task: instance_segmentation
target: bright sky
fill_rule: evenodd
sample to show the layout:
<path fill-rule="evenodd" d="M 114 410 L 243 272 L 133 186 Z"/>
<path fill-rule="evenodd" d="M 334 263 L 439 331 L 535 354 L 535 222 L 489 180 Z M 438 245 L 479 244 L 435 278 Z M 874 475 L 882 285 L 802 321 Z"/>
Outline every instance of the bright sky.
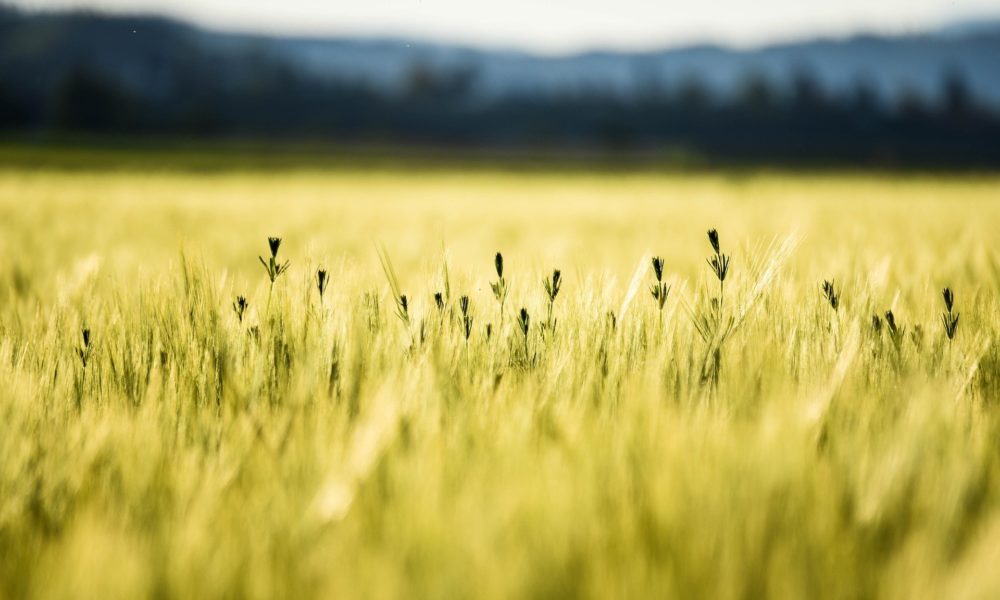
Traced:
<path fill-rule="evenodd" d="M 34 8 L 85 7 L 121 12 L 152 12 L 178 17 L 208 26 L 230 30 L 288 34 L 399 35 L 488 46 L 505 46 L 555 53 L 594 48 L 647 49 L 709 40 L 739 46 L 822 35 L 840 35 L 859 31 L 880 32 L 910 32 L 975 17 L 1000 15 L 1000 0 L 495 0 L 14 0 L 17 5 Z"/>

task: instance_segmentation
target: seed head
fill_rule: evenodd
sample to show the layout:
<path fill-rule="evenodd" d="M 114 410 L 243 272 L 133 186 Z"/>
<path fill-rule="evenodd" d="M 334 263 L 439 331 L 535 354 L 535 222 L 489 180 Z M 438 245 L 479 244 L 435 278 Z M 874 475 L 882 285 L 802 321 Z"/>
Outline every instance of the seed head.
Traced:
<path fill-rule="evenodd" d="M 82 330 L 82 338 L 83 342 L 81 347 L 76 348 L 76 352 L 81 362 L 83 369 L 86 369 L 91 355 L 91 345 L 90 347 L 91 340 L 90 331 L 87 327 Z"/>
<path fill-rule="evenodd" d="M 444 311 L 444 305 L 443 294 L 440 292 L 435 292 L 434 297 L 435 305 L 439 311 Z"/>
<path fill-rule="evenodd" d="M 528 311 L 523 306 L 520 310 L 518 317 L 518 324 L 522 334 L 526 337 L 528 334 L 530 322 L 530 317 Z"/>
<path fill-rule="evenodd" d="M 240 323 L 242 323 L 245 312 L 248 306 L 248 302 L 244 296 L 240 295 L 236 299 L 233 303 L 233 307 L 234 311 L 237 316 Z"/>
<path fill-rule="evenodd" d="M 713 228 L 708 230 L 707 234 L 711 245 L 713 249 L 716 254 L 720 254 L 720 247 L 719 236 L 717 230 Z"/>
<path fill-rule="evenodd" d="M 268 237 L 268 243 L 271 255 L 267 261 L 261 256 L 258 257 L 265 270 L 273 287 L 275 280 L 289 268 L 289 260 L 283 263 L 279 263 L 276 258 L 281 242 L 281 238 L 272 237 Z"/>
<path fill-rule="evenodd" d="M 720 286 L 724 282 L 728 273 L 730 258 L 728 255 L 721 253 L 718 233 L 716 229 L 710 229 L 708 232 L 708 237 L 715 254 L 707 260 L 717 278 L 720 282 Z"/>
<path fill-rule="evenodd" d="M 495 298 L 500 305 L 501 313 L 501 319 L 503 314 L 503 309 L 507 296 L 508 290 L 506 282 L 503 276 L 503 258 L 501 253 L 497 252 L 495 256 L 495 266 L 498 278 L 496 282 L 491 282 L 490 286 Z"/>
<path fill-rule="evenodd" d="M 828 281 L 824 280 L 822 287 L 822 293 L 832 308 L 836 311 L 839 307 L 839 299 L 840 297 L 836 290 L 834 281 Z"/>
<path fill-rule="evenodd" d="M 655 255 L 652 259 L 652 265 L 654 272 L 655 277 L 657 282 L 662 282 L 664 262 L 663 258 Z"/>
<path fill-rule="evenodd" d="M 464 295 L 460 297 L 459 303 L 462 316 L 463 329 L 464 331 L 466 342 L 470 338 L 473 327 L 473 319 L 469 314 L 469 297 Z"/>
<path fill-rule="evenodd" d="M 410 324 L 410 316 L 408 310 L 408 297 L 405 295 L 400 295 L 396 300 L 396 315 L 408 328 Z"/>
<path fill-rule="evenodd" d="M 279 249 L 282 241 L 281 238 L 275 237 L 268 237 L 268 243 L 270 250 L 272 258 L 276 258 Z"/>
<path fill-rule="evenodd" d="M 877 314 L 872 316 L 872 329 L 876 334 L 880 333 L 882 326 L 882 320 Z"/>
<path fill-rule="evenodd" d="M 560 290 L 561 286 L 561 272 L 559 269 L 555 269 L 550 279 L 543 280 L 543 285 L 548 296 L 550 303 L 554 301 Z"/>
<path fill-rule="evenodd" d="M 896 348 L 899 349 L 900 345 L 904 338 L 906 328 L 897 324 L 895 317 L 891 309 L 885 312 L 885 320 L 888 332 Z"/>
<path fill-rule="evenodd" d="M 957 331 L 960 315 L 961 314 L 953 312 L 954 300 L 954 296 L 950 288 L 944 288 L 943 293 L 943 297 L 946 308 L 946 312 L 942 314 L 942 320 L 946 335 L 949 340 L 953 339 Z"/>
<path fill-rule="evenodd" d="M 317 288 L 322 299 L 329 282 L 328 272 L 322 268 L 317 271 Z"/>
<path fill-rule="evenodd" d="M 943 297 L 947 311 L 951 312 L 953 308 L 954 298 L 953 291 L 947 287 L 943 289 Z"/>

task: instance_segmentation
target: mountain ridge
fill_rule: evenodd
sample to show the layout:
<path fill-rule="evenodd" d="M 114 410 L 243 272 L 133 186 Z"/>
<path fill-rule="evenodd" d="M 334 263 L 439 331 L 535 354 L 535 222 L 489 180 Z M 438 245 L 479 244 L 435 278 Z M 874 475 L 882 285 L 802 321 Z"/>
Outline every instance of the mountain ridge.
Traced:
<path fill-rule="evenodd" d="M 66 56 L 60 56 L 58 34 L 70 39 L 85 37 L 88 29 L 100 29 L 73 45 L 72 56 L 78 60 L 97 54 L 111 71 L 123 72 L 141 70 L 126 63 L 136 58 L 133 48 L 148 46 L 141 40 L 153 38 L 152 44 L 175 49 L 183 57 L 186 52 L 207 52 L 209 61 L 227 61 L 226 71 L 241 72 L 240 62 L 249 57 L 281 64 L 306 76 L 363 83 L 392 92 L 402 92 L 420 69 L 447 74 L 475 73 L 466 90 L 478 98 L 524 95 L 574 94 L 597 88 L 630 98 L 649 89 L 677 88 L 697 79 L 717 95 L 737 94 L 750 77 L 767 77 L 779 90 L 791 87 L 796 77 L 806 72 L 831 93 L 845 94 L 864 82 L 886 101 L 895 101 L 901 93 L 916 93 L 934 101 L 944 76 L 958 72 L 964 78 L 974 96 L 995 107 L 1000 103 L 1000 20 L 965 22 L 918 34 L 886 36 L 863 32 L 842 38 L 824 37 L 739 49 L 719 44 L 706 43 L 635 52 L 596 49 L 565 55 L 544 55 L 516 49 L 495 49 L 406 38 L 334 36 L 284 36 L 220 31 L 156 15 L 110 15 L 92 11 L 30 12 L 0 7 L 6 41 L 0 40 L 0 78 L 13 59 L 32 61 L 41 71 L 47 70 L 43 63 L 66 64 Z"/>

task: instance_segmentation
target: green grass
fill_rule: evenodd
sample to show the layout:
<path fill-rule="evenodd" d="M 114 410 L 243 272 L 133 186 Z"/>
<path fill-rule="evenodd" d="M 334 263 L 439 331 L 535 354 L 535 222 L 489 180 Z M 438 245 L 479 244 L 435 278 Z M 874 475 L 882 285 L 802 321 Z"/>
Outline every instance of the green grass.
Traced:
<path fill-rule="evenodd" d="M 1000 199 L 997 178 L 763 174 L 758 176 L 379 169 L 228 171 L 51 169 L 38 165 L 0 170 L 0 597 L 665 597 L 990 598 L 1000 594 L 1000 302 Z M 711 303 L 718 292 L 706 230 L 715 227 L 731 260 L 720 317 Z M 651 255 L 663 256 L 670 292 L 662 313 L 651 294 Z M 291 266 L 271 284 L 257 257 L 268 258 L 267 235 L 283 237 L 278 258 Z M 951 343 L 941 323 L 943 287 L 954 289 L 961 323 Z M 502 326 L 494 292 L 494 252 L 503 251 L 508 294 Z M 721 345 L 718 381 L 703 376 L 719 338 L 698 331 L 737 322 Z M 905 331 L 897 343 L 870 322 L 890 308 Z M 549 301 L 542 283 L 560 268 L 562 287 L 552 305 L 555 328 L 545 327 Z M 820 291 L 823 280 L 835 278 L 841 306 L 834 312 Z M 398 282 L 391 293 L 375 244 L 381 241 Z M 469 295 L 472 332 L 467 344 L 457 299 Z M 516 314 L 523 306 L 531 315 L 526 356 Z M 318 267 L 331 275 L 322 304 L 315 286 Z M 241 324 L 231 306 L 238 294 L 250 302 Z M 395 316 L 399 294 L 408 295 L 407 322 Z M 447 290 L 451 293 L 443 313 L 432 295 Z"/>
<path fill-rule="evenodd" d="M 595 171 L 610 173 L 673 170 L 707 166 L 711 163 L 702 157 L 679 150 L 618 149 L 546 147 L 484 147 L 442 144 L 335 143 L 330 141 L 233 139 L 204 140 L 169 137 L 142 139 L 132 137 L 42 136 L 12 136 L 0 142 L 0 168 L 33 169 L 57 169 L 65 171 L 109 170 L 119 172 L 179 171 L 204 173 L 241 171 L 272 172 L 315 170 L 386 170 L 416 172 L 441 171 L 492 171 L 502 170 L 539 173 Z"/>

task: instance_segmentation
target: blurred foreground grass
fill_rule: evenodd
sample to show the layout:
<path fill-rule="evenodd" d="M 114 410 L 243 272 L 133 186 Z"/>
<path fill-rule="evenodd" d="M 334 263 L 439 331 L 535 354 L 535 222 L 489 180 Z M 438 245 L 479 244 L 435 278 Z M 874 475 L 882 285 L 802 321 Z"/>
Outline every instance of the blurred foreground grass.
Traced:
<path fill-rule="evenodd" d="M 0 168 L 0 597 L 779 597 L 994 598 L 1000 594 L 1000 344 L 999 179 L 986 177 L 506 172 L 483 169 L 304 168 L 291 170 L 55 169 L 41 165 Z M 723 344 L 717 385 L 701 377 L 712 344 L 697 334 L 693 320 L 713 313 L 717 287 L 705 262 L 708 227 L 720 229 L 723 251 L 732 256 L 722 315 L 746 318 Z M 661 320 L 648 289 L 654 277 L 647 268 L 634 299 L 626 301 L 634 271 L 654 254 L 664 257 L 671 291 Z M 408 298 L 409 324 L 400 321 L 373 247 L 383 241 Z M 267 255 L 267 235 L 282 236 L 280 258 L 292 261 L 271 297 L 257 255 Z M 547 310 L 541 278 L 560 267 L 564 285 L 554 304 L 555 332 L 538 328 Z M 510 294 L 502 322 L 491 288 L 494 252 L 503 251 Z M 954 289 L 961 325 L 949 344 L 941 325 L 943 286 Z M 832 277 L 842 298 L 838 312 L 824 302 L 819 283 Z M 470 296 L 473 335 L 464 340 L 458 296 Z M 514 315 L 522 306 L 531 314 L 526 356 Z M 313 279 L 322 266 L 333 278 L 321 303 Z M 904 333 L 892 337 L 881 315 L 890 308 Z M 239 294 L 250 307 L 241 323 L 230 307 Z M 436 309 L 432 294 L 451 290 L 444 311 Z M 793 236 L 787 256 L 767 244 Z"/>

